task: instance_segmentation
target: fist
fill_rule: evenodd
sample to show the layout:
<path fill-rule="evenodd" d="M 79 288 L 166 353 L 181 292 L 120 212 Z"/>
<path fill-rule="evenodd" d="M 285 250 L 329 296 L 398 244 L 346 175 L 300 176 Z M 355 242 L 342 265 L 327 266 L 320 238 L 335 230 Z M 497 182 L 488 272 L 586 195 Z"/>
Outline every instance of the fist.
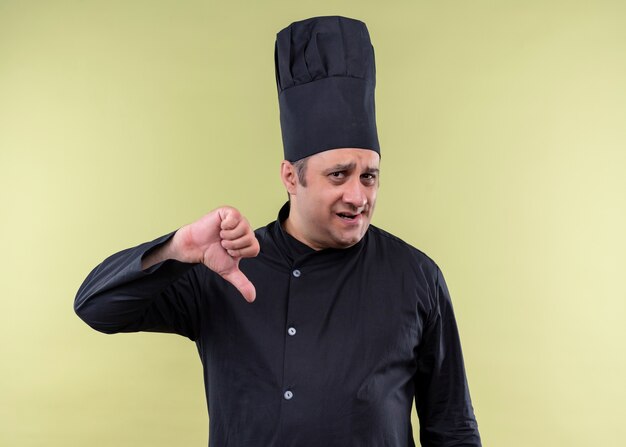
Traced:
<path fill-rule="evenodd" d="M 256 294 L 255 288 L 249 280 L 239 269 L 239 262 L 241 258 L 254 257 L 258 255 L 260 248 L 254 233 L 248 222 L 237 209 L 230 207 L 222 207 L 212 211 L 195 222 L 179 229 L 172 241 L 178 254 L 177 258 L 185 262 L 202 263 L 235 286 L 248 302 L 254 301 Z"/>

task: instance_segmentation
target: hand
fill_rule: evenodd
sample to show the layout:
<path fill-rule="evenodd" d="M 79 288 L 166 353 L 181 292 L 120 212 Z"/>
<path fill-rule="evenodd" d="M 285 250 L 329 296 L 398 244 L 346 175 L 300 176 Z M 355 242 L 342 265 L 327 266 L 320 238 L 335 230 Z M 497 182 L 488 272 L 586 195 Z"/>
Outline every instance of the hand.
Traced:
<path fill-rule="evenodd" d="M 172 258 L 185 262 L 196 263 L 202 263 L 235 286 L 248 302 L 254 301 L 256 294 L 255 287 L 239 269 L 239 262 L 241 258 L 254 257 L 258 255 L 260 248 L 254 233 L 247 220 L 241 215 L 237 209 L 230 207 L 221 207 L 209 213 L 193 223 L 180 228 L 171 241 L 170 252 Z"/>

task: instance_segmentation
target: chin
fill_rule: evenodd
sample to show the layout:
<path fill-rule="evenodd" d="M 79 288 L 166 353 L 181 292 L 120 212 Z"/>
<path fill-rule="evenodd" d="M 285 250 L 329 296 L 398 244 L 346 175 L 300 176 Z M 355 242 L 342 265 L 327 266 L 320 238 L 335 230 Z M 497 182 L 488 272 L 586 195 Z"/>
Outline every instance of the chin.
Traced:
<path fill-rule="evenodd" d="M 336 248 L 348 248 L 356 244 L 363 238 L 364 234 L 362 235 L 357 236 L 359 237 L 345 238 L 336 241 Z"/>

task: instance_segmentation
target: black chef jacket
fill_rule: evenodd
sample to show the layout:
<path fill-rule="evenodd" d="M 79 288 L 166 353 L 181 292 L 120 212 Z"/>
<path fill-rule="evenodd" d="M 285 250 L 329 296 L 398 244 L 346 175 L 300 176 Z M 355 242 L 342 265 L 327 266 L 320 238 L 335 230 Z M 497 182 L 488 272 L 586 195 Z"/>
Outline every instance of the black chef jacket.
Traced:
<path fill-rule="evenodd" d="M 279 220 L 255 231 L 261 248 L 258 257 L 240 260 L 240 268 L 256 287 L 257 299 L 250 305 L 232 285 L 201 264 L 186 264 L 170 260 L 141 271 L 141 257 L 149 250 L 165 242 L 172 234 L 113 255 L 93 270 L 78 291 L 74 309 L 91 327 L 106 333 L 144 331 L 173 332 L 195 340 L 202 362 L 209 413 L 209 445 L 219 447 L 350 447 L 414 447 L 410 415 L 414 397 L 420 421 L 420 440 L 423 447 L 481 446 L 466 379 L 459 337 L 446 284 L 439 268 L 426 255 L 383 230 L 371 225 L 362 240 L 350 248 L 315 251 L 288 235 L 279 223 L 289 215 L 288 203 L 279 212 Z"/>

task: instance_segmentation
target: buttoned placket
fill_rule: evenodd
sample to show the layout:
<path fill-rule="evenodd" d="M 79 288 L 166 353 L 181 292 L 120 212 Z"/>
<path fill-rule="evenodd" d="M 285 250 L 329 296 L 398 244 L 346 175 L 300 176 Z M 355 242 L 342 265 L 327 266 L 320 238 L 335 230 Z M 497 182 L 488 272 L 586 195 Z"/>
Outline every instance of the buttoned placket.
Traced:
<path fill-rule="evenodd" d="M 285 332 L 285 343 L 286 349 L 285 356 L 283 392 L 283 400 L 290 401 L 297 398 L 294 390 L 295 384 L 293 382 L 294 377 L 289 377 L 289 371 L 292 371 L 291 362 L 295 361 L 295 355 L 299 355 L 296 347 L 297 341 L 296 335 L 297 335 L 296 323 L 292 317 L 294 300 L 297 299 L 299 284 L 302 280 L 303 273 L 300 266 L 293 266 L 291 269 L 289 295 L 289 300 L 290 304 L 288 308 L 287 325 Z"/>

